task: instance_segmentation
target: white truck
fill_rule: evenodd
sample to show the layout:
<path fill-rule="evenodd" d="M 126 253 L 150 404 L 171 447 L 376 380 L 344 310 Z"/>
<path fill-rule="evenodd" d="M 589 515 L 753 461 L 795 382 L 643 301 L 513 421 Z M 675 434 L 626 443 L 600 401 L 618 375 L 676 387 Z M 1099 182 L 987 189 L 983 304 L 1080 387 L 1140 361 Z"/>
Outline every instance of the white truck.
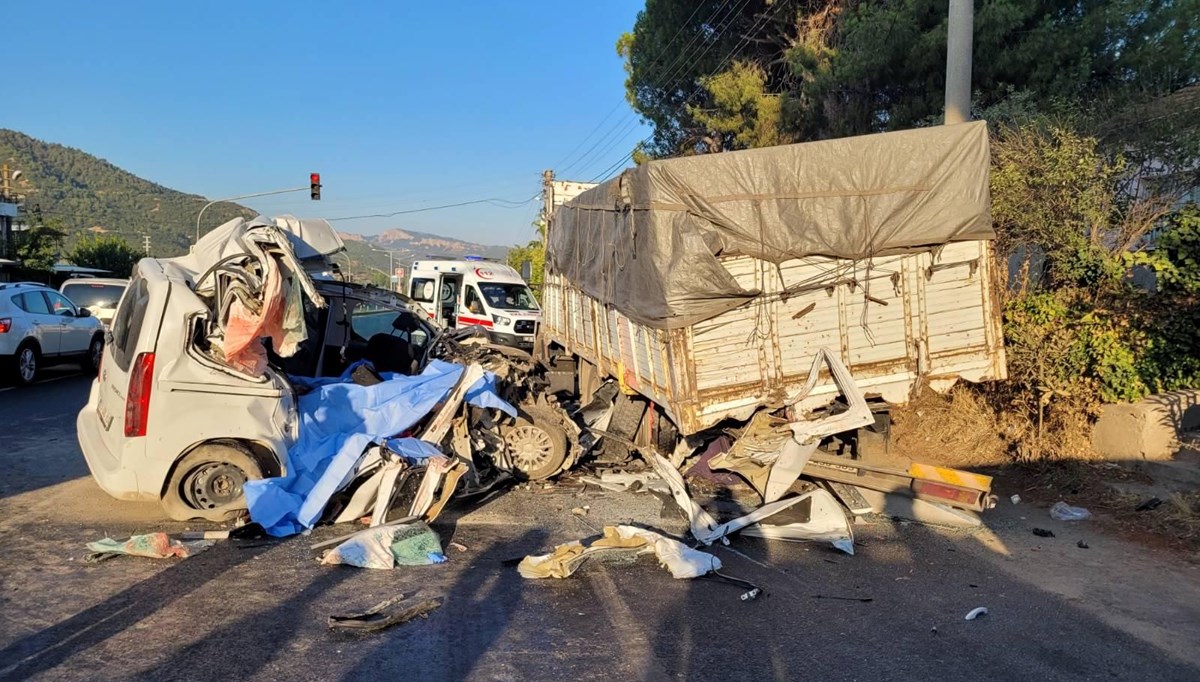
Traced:
<path fill-rule="evenodd" d="M 430 258 L 412 262 L 407 294 L 439 327 L 450 328 L 475 325 L 485 329 L 493 343 L 532 351 L 537 329 L 541 321 L 541 309 L 533 293 L 518 273 L 505 264 L 473 256 L 458 260 Z"/>
<path fill-rule="evenodd" d="M 827 405 L 840 393 L 827 373 L 810 392 L 804 389 L 815 356 L 826 347 L 849 368 L 860 391 L 883 404 L 903 404 L 921 383 L 943 392 L 959 380 L 978 382 L 1007 376 L 997 292 L 1005 275 L 994 265 L 988 182 L 989 158 L 986 124 L 975 123 L 648 162 L 596 187 L 545 179 L 549 226 L 539 355 L 557 371 L 559 389 L 574 388 L 584 402 L 606 380 L 618 381 L 631 418 L 613 420 L 609 432 L 667 449 L 678 435 L 689 436 L 747 421 L 759 411 L 788 407 L 800 414 Z"/>

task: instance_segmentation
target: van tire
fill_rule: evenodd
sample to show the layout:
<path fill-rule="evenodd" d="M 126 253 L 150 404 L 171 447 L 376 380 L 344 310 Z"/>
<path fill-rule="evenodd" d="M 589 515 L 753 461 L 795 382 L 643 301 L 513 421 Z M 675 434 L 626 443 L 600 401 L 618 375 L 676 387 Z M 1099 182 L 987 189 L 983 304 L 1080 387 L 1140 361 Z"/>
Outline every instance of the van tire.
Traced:
<path fill-rule="evenodd" d="M 12 381 L 18 386 L 29 386 L 36 382 L 41 369 L 41 356 L 37 344 L 30 341 L 26 341 L 20 344 L 11 359 L 11 365 L 8 369 Z"/>
<path fill-rule="evenodd" d="M 543 480 L 560 472 L 567 457 L 568 449 L 566 433 L 552 412 L 540 407 L 525 408 L 512 425 L 502 429 L 507 454 L 512 464 L 514 476 L 520 480 Z"/>
<path fill-rule="evenodd" d="M 95 334 L 89 344 L 88 349 L 81 363 L 83 371 L 90 375 L 95 375 L 98 373 L 100 362 L 104 349 L 104 337 L 100 334 Z"/>
<path fill-rule="evenodd" d="M 216 522 L 231 520 L 247 508 L 242 486 L 246 481 L 263 479 L 262 467 L 250 453 L 229 443 L 206 443 L 195 448 L 176 463 L 169 478 L 161 500 L 162 507 L 170 518 L 181 521 L 200 519 Z"/>

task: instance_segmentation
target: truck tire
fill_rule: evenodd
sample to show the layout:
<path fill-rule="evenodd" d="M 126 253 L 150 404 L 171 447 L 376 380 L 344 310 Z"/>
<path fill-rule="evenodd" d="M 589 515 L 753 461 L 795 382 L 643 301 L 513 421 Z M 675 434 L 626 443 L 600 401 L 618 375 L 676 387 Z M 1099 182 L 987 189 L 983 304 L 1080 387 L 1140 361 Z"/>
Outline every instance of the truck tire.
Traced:
<path fill-rule="evenodd" d="M 605 431 L 625 441 L 631 442 L 635 441 L 647 408 L 646 402 L 639 397 L 634 397 L 618 392 L 614 400 L 612 416 Z M 622 463 L 628 461 L 631 455 L 630 448 L 625 442 L 612 438 L 605 438 L 602 449 L 603 453 L 601 460 L 607 463 Z"/>
<path fill-rule="evenodd" d="M 206 443 L 194 449 L 177 462 L 169 478 L 161 500 L 162 507 L 171 519 L 183 521 L 194 519 L 222 522 L 235 517 L 246 508 L 243 486 L 246 481 L 263 479 L 262 467 L 250 453 L 229 443 Z"/>

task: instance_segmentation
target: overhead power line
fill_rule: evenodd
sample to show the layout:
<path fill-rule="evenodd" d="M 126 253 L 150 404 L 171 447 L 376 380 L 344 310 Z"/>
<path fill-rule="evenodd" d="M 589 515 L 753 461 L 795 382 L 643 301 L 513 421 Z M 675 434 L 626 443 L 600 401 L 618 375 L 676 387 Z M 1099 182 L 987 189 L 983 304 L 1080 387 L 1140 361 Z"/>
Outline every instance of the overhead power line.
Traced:
<path fill-rule="evenodd" d="M 540 197 L 540 193 L 521 201 L 493 198 L 487 198 L 421 208 L 400 210 L 387 213 L 383 213 L 327 218 L 328 221 L 340 221 L 373 218 L 388 218 L 402 215 L 446 209 L 479 204 L 489 204 L 503 208 L 517 208 L 527 205 Z"/>

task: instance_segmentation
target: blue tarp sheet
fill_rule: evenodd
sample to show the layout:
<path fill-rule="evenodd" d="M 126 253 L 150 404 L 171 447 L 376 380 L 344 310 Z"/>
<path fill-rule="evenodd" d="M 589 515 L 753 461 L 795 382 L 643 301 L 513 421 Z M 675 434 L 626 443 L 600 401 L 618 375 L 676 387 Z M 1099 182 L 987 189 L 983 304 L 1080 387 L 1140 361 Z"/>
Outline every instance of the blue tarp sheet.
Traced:
<path fill-rule="evenodd" d="M 261 525 L 273 536 L 288 536 L 312 527 L 320 517 L 331 496 L 352 481 L 367 446 L 404 432 L 422 419 L 453 390 L 464 368 L 455 364 L 433 360 L 418 377 L 384 373 L 384 382 L 371 386 L 362 386 L 348 381 L 348 374 L 338 379 L 306 380 L 303 385 L 314 389 L 298 399 L 299 440 L 288 452 L 287 475 L 245 483 L 245 493 L 251 519 Z M 496 394 L 494 374 L 486 373 L 466 394 L 467 402 L 476 406 L 500 409 L 515 417 L 516 410 Z"/>

